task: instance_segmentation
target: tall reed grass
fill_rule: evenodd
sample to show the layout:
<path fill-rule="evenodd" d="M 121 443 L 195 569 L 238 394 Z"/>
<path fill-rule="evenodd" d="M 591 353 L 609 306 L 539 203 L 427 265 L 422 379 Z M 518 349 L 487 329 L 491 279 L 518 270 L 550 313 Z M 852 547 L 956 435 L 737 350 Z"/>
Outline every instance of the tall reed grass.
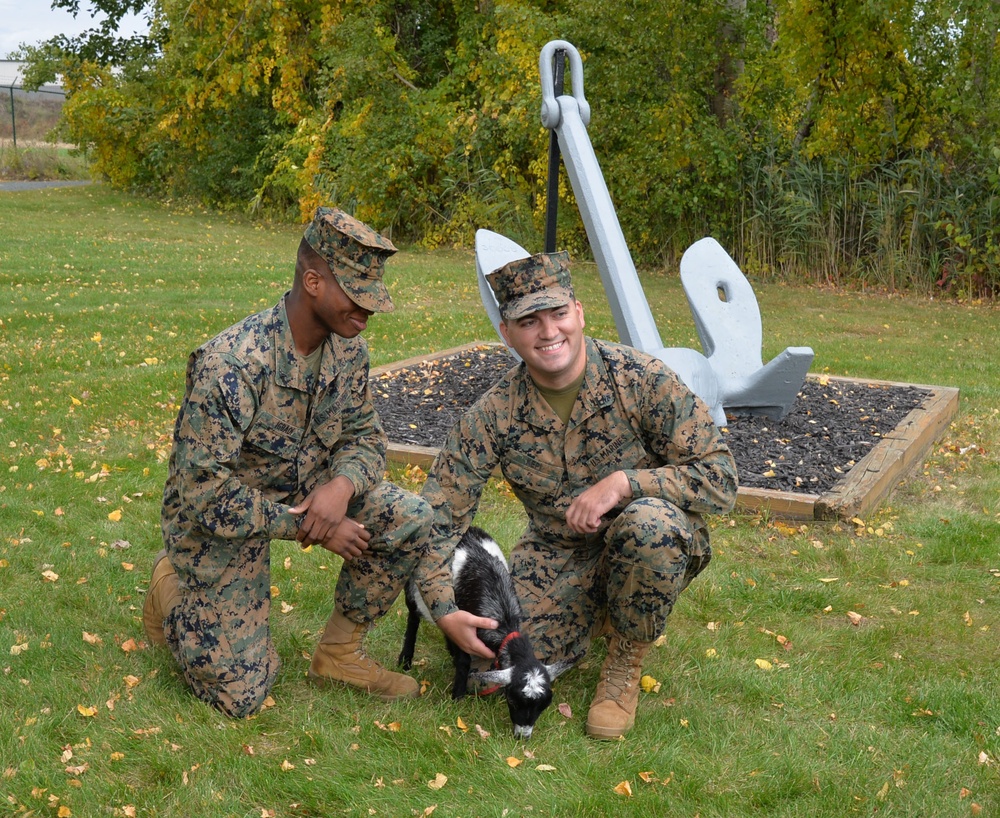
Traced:
<path fill-rule="evenodd" d="M 846 156 L 833 161 L 787 160 L 767 153 L 748 156 L 741 169 L 743 184 L 737 212 L 731 220 L 733 252 L 748 273 L 807 282 L 883 290 L 910 290 L 928 295 L 940 290 L 959 297 L 993 297 L 1000 289 L 1000 256 L 996 222 L 1000 205 L 1000 178 L 997 173 L 998 151 L 993 149 L 969 161 L 976 164 L 993 162 L 994 169 L 944 167 L 928 153 L 869 166 Z"/>
<path fill-rule="evenodd" d="M 15 147 L 11 141 L 0 139 L 0 180 L 81 180 L 90 178 L 86 159 L 67 148 L 49 144 L 31 143 L 25 146 L 22 142 Z"/>

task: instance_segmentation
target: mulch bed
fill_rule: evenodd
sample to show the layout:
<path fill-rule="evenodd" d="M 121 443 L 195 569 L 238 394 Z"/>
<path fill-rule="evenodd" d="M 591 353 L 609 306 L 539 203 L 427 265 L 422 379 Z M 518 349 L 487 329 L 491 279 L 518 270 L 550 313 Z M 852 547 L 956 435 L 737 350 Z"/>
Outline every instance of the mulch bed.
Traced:
<path fill-rule="evenodd" d="M 738 465 L 741 486 L 813 494 L 825 494 L 884 437 L 931 393 L 918 387 L 831 380 L 825 384 L 810 379 L 803 385 L 793 409 L 780 421 L 752 415 L 730 416 L 723 433 Z M 502 345 L 483 345 L 439 360 L 427 361 L 373 376 L 371 383 L 375 404 L 391 442 L 439 448 L 452 424 L 515 362 Z"/>

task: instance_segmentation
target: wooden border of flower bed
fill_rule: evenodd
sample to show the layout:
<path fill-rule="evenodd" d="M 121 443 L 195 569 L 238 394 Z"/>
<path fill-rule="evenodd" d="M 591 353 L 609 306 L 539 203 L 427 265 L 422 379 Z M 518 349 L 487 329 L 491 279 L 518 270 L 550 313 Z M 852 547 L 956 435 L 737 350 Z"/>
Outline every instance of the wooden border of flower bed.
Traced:
<path fill-rule="evenodd" d="M 885 499 L 920 462 L 957 413 L 959 402 L 958 388 L 830 376 L 830 380 L 848 383 L 920 388 L 929 393 L 920 405 L 915 408 L 834 486 L 822 495 L 740 487 L 736 506 L 742 510 L 765 511 L 778 518 L 793 520 L 849 519 L 856 516 L 864 516 Z M 389 442 L 388 461 L 396 465 L 416 465 L 427 469 L 438 452 L 438 448 Z M 376 367 L 371 370 L 371 378 L 425 362 L 445 358 L 482 346 L 481 341 Z"/>

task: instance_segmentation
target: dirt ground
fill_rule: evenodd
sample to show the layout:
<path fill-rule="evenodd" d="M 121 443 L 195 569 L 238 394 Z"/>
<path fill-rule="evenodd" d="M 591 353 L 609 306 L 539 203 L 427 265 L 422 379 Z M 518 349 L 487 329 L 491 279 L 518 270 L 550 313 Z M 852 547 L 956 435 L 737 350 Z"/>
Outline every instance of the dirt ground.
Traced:
<path fill-rule="evenodd" d="M 915 387 L 832 381 L 825 384 L 807 380 L 790 412 L 779 421 L 757 416 L 729 416 L 723 435 L 738 464 L 741 485 L 764 489 L 821 494 L 833 487 L 846 473 L 928 396 L 928 391 Z M 500 345 L 490 345 L 439 360 L 424 362 L 372 378 L 371 385 L 374 401 L 390 440 L 395 443 L 439 447 L 456 419 L 515 362 Z"/>

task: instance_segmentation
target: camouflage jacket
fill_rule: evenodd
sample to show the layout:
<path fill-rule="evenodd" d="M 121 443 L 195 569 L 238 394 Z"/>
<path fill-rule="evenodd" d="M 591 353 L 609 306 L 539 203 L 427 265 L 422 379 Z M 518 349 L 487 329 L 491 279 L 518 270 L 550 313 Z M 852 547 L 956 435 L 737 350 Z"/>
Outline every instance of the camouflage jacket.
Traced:
<path fill-rule="evenodd" d="M 350 479 L 358 496 L 383 480 L 387 439 L 374 408 L 368 385 L 369 355 L 363 338 L 343 339 L 331 334 L 324 342 L 318 378 L 309 372 L 295 351 L 283 298 L 276 306 L 232 326 L 192 353 L 187 366 L 186 393 L 176 422 L 161 519 L 165 543 L 179 549 L 202 548 L 213 541 L 295 537 L 300 519 L 288 509 L 317 485 L 342 474 Z"/>
<path fill-rule="evenodd" d="M 523 362 L 511 370 L 454 425 L 431 469 L 423 493 L 436 511 L 430 553 L 420 567 L 421 591 L 435 619 L 454 611 L 449 563 L 458 539 L 472 522 L 485 484 L 497 466 L 526 510 L 529 526 L 527 535 L 570 549 L 584 545 L 588 536 L 571 531 L 565 521 L 566 510 L 577 495 L 614 471 L 625 470 L 635 498 L 652 496 L 668 500 L 690 514 L 696 527 L 703 527 L 702 513 L 727 513 L 735 504 L 737 485 L 736 464 L 708 410 L 663 362 L 632 348 L 586 338 L 586 376 L 566 427 L 534 386 Z M 607 515 L 599 536 L 629 501 Z"/>

